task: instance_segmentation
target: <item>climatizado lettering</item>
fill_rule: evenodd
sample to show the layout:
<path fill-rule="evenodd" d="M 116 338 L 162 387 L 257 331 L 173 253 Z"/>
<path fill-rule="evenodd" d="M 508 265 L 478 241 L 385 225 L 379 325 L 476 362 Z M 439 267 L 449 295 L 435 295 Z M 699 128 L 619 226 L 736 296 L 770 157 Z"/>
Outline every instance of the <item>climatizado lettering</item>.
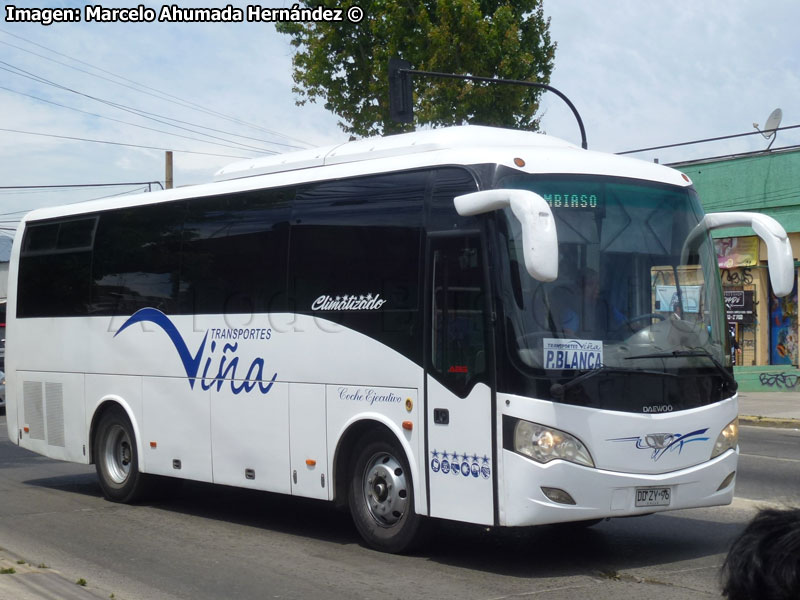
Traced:
<path fill-rule="evenodd" d="M 192 354 L 183 338 L 171 320 L 162 312 L 153 308 L 142 308 L 127 319 L 114 335 L 114 338 L 132 325 L 142 322 L 150 322 L 161 328 L 167 335 L 174 346 L 184 367 L 191 390 L 195 388 L 195 384 L 199 379 L 201 388 L 206 391 L 214 389 L 221 391 L 224 385 L 229 384 L 232 394 L 249 393 L 257 390 L 262 394 L 268 394 L 277 378 L 277 371 L 269 377 L 264 358 L 258 357 L 251 361 L 249 366 L 240 363 L 238 342 L 219 344 L 215 341 L 206 346 L 210 333 L 212 339 L 271 339 L 271 329 L 252 329 L 230 330 L 212 329 L 207 331 L 198 350 Z M 226 331 L 237 333 L 222 334 Z"/>
<path fill-rule="evenodd" d="M 348 295 L 332 297 L 327 295 L 320 296 L 314 301 L 311 307 L 312 311 L 345 311 L 368 310 L 376 310 L 381 308 L 387 301 L 380 298 L 380 294 L 372 295 L 371 293 L 366 295 Z"/>

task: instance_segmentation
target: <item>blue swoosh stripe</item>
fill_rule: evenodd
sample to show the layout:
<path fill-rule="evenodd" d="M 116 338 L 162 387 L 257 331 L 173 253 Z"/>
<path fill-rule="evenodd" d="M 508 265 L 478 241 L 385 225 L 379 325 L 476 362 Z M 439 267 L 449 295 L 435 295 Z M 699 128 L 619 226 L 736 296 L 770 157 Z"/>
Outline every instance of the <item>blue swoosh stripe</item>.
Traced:
<path fill-rule="evenodd" d="M 178 353 L 192 389 L 199 370 L 202 355 L 207 340 L 208 332 L 206 334 L 197 353 L 193 356 L 178 330 L 168 317 L 162 312 L 154 308 L 143 308 L 135 313 L 119 328 L 114 337 L 132 325 L 142 322 L 150 322 L 160 327 L 168 336 Z"/>

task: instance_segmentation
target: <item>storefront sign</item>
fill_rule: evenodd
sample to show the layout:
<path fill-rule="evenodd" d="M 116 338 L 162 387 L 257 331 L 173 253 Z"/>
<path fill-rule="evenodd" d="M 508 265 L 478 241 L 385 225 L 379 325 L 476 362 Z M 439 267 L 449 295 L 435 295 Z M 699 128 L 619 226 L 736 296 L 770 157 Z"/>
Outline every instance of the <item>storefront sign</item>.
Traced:
<path fill-rule="evenodd" d="M 729 269 L 737 267 L 756 266 L 759 260 L 759 238 L 755 236 L 747 237 L 721 238 L 714 240 L 719 268 L 725 269 Z"/>
<path fill-rule="evenodd" d="M 685 285 L 681 286 L 680 295 L 676 286 L 664 286 L 660 285 L 656 287 L 656 300 L 655 307 L 656 311 L 663 312 L 671 311 L 676 312 L 680 302 L 679 297 L 682 301 L 684 313 L 697 313 L 700 311 L 702 286 L 696 285 Z"/>
<path fill-rule="evenodd" d="M 753 296 L 754 291 L 742 291 L 724 290 L 724 296 L 726 307 L 726 318 L 729 323 L 754 324 Z"/>

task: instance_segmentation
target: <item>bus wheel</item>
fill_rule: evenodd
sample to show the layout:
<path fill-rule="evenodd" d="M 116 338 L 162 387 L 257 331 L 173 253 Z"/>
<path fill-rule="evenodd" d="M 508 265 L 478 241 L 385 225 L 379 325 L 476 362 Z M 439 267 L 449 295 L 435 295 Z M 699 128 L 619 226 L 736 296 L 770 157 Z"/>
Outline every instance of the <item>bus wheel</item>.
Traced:
<path fill-rule="evenodd" d="M 418 539 L 421 527 L 422 517 L 415 513 L 413 485 L 405 453 L 396 444 L 376 435 L 369 435 L 363 440 L 355 455 L 352 467 L 349 494 L 349 504 L 352 517 L 359 532 L 369 546 L 384 552 L 397 553 L 409 550 Z"/>
<path fill-rule="evenodd" d="M 144 494 L 147 476 L 139 472 L 138 457 L 135 438 L 131 424 L 122 408 L 114 407 L 105 412 L 98 425 L 95 437 L 95 464 L 101 488 L 106 499 L 116 502 L 128 503 L 136 501 Z"/>

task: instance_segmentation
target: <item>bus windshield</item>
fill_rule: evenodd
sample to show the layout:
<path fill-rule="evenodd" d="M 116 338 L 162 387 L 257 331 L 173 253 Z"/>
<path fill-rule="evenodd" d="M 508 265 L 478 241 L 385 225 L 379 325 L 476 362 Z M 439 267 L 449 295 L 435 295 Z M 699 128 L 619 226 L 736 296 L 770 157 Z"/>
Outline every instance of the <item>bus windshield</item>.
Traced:
<path fill-rule="evenodd" d="M 498 229 L 502 251 L 500 271 L 509 359 L 517 369 L 528 375 L 562 381 L 580 376 L 593 369 L 677 376 L 682 370 L 718 372 L 729 366 L 721 291 L 713 246 L 709 238 L 686 253 L 683 248 L 690 230 L 702 219 L 702 211 L 693 189 L 619 178 L 575 175 L 511 175 L 498 180 L 497 188 L 529 189 L 541 195 L 550 205 L 556 222 L 559 246 L 559 268 L 557 280 L 545 284 L 527 275 L 522 257 L 520 224 L 508 208 L 501 213 Z"/>

